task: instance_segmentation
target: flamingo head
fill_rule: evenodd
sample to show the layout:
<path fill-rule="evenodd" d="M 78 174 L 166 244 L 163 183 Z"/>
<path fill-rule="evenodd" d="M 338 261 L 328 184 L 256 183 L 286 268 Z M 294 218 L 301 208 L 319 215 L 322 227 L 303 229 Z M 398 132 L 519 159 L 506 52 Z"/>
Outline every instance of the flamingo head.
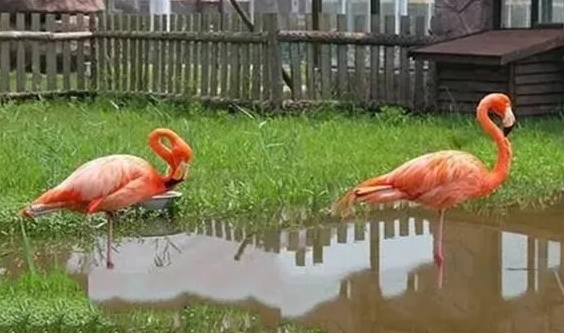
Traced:
<path fill-rule="evenodd" d="M 484 100 L 490 103 L 490 110 L 502 120 L 503 133 L 506 138 L 509 135 L 516 123 L 516 119 L 512 110 L 512 104 L 510 98 L 506 94 L 500 93 L 492 93 L 487 96 Z"/>
<path fill-rule="evenodd" d="M 185 179 L 188 173 L 189 169 L 192 159 L 193 152 L 189 145 L 185 143 L 181 138 L 182 142 L 174 145 L 171 150 L 172 154 L 173 163 L 172 164 L 174 169 L 171 178 L 177 181 L 181 181 Z"/>

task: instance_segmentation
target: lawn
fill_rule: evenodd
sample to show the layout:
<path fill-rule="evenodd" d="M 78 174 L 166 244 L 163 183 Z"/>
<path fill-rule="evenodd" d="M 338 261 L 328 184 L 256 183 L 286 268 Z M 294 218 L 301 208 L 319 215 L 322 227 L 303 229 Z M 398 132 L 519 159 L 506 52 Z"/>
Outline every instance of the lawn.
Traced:
<path fill-rule="evenodd" d="M 176 208 L 179 218 L 175 219 L 178 228 L 188 228 L 208 218 L 221 218 L 245 224 L 247 228 L 265 229 L 281 224 L 303 224 L 326 219 L 329 207 L 343 192 L 363 179 L 388 171 L 401 163 L 421 154 L 442 149 L 462 149 L 475 154 L 489 166 L 493 165 L 496 155 L 495 146 L 482 131 L 472 115 L 434 116 L 404 113 L 401 109 L 389 107 L 377 114 L 354 110 L 315 109 L 296 115 L 258 115 L 249 110 L 234 107 L 230 110 L 211 110 L 196 104 L 180 104 L 143 100 L 122 101 L 100 98 L 92 101 L 61 101 L 14 102 L 0 106 L 0 187 L 4 190 L 0 194 L 0 238 L 8 242 L 22 242 L 17 212 L 45 189 L 58 184 L 79 165 L 92 158 L 114 153 L 131 153 L 148 159 L 164 171 L 166 167 L 147 146 L 147 134 L 156 127 L 169 127 L 181 135 L 194 149 L 195 154 L 188 180 L 177 188 L 184 193 Z M 51 272 L 46 276 L 31 272 L 17 281 L 0 280 L 0 330 L 5 332 L 26 330 L 33 333 L 32 327 L 49 327 L 54 332 L 121 332 L 135 326 L 139 332 L 187 331 L 202 332 L 262 332 L 253 314 L 233 309 L 194 303 L 185 310 L 172 312 L 143 311 L 108 314 L 88 302 L 85 295 L 64 273 Z M 519 126 L 510 134 L 515 154 L 510 177 L 500 190 L 489 197 L 464 204 L 461 209 L 496 212 L 512 207 L 520 209 L 539 208 L 559 198 L 564 182 L 563 117 L 557 115 L 549 118 L 518 119 Z M 95 228 L 98 217 L 88 218 L 68 213 L 59 213 L 24 223 L 31 241 L 48 238 L 86 238 L 102 231 Z M 116 224 L 118 236 L 133 233 L 135 227 L 147 223 L 125 223 Z M 285 324 L 281 332 L 306 332 L 306 328 Z"/>
<path fill-rule="evenodd" d="M 315 219 L 326 217 L 329 207 L 344 191 L 363 179 L 384 172 L 417 155 L 441 149 L 462 149 L 475 154 L 492 167 L 496 156 L 495 146 L 482 131 L 473 116 L 425 116 L 405 114 L 398 108 L 386 108 L 385 112 L 375 115 L 352 110 L 345 112 L 324 109 L 310 110 L 302 115 L 284 116 L 260 116 L 239 108 L 228 111 L 206 109 L 198 105 L 176 104 L 138 100 L 126 102 L 98 99 L 90 102 L 69 101 L 12 103 L 0 107 L 0 169 L 1 205 L 0 233 L 7 235 L 20 231 L 15 222 L 17 211 L 47 188 L 56 185 L 83 162 L 96 157 L 114 153 L 131 153 L 148 159 L 165 172 L 164 163 L 147 147 L 147 134 L 155 127 L 169 127 L 181 135 L 194 149 L 195 155 L 188 180 L 177 188 L 184 194 L 178 206 L 181 223 L 191 223 L 213 217 L 226 218 L 247 217 L 251 226 L 262 228 L 280 223 L 281 216 L 291 221 L 297 216 Z M 498 192 L 489 197 L 463 205 L 462 209 L 499 210 L 516 205 L 522 208 L 542 205 L 557 197 L 564 183 L 563 118 L 556 116 L 549 119 L 518 119 L 520 126 L 511 134 L 514 150 L 514 159 L 510 177 Z M 28 232 L 34 236 L 52 233 L 63 234 L 87 228 L 82 217 L 63 213 L 41 219 L 42 223 L 28 223 Z"/>
<path fill-rule="evenodd" d="M 83 291 L 60 269 L 47 274 L 41 273 L 29 273 L 21 277 L 16 281 L 4 281 L 0 278 L 0 331 L 5 333 L 20 332 L 33 333 L 37 332 L 46 333 L 73 333 L 77 332 L 92 333 L 120 333 L 131 332 L 132 327 L 138 333 L 177 332 L 212 333 L 220 332 L 229 333 L 257 333 L 266 331 L 255 314 L 230 307 L 222 307 L 201 303 L 187 304 L 186 308 L 180 311 L 160 310 L 132 310 L 109 313 L 100 309 L 88 301 Z M 299 326 L 290 322 L 282 322 L 277 328 L 278 332 L 297 333 L 323 333 L 322 329 Z"/>

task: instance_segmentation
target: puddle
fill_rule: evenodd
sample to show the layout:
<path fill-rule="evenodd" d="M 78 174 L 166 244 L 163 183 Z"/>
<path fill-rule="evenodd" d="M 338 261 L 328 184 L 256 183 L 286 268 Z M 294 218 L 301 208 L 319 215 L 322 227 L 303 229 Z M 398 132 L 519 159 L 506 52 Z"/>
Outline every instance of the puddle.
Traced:
<path fill-rule="evenodd" d="M 502 219 L 489 219 L 452 211 L 448 213 L 444 233 L 445 262 L 441 288 L 438 287 L 439 271 L 433 263 L 432 235 L 437 216 L 432 212 L 413 209 L 406 211 L 384 211 L 367 221 L 319 226 L 302 230 L 269 231 L 259 236 L 246 234 L 243 229 L 234 229 L 227 223 L 216 222 L 194 232 L 139 238 L 121 239 L 114 253 L 115 270 L 106 270 L 104 262 L 105 238 L 98 239 L 97 250 L 87 252 L 71 247 L 37 247 L 39 267 L 48 268 L 54 260 L 68 269 L 93 301 L 112 311 L 133 306 L 170 309 L 183 308 L 195 300 L 221 304 L 237 305 L 255 311 L 266 325 L 277 325 L 283 318 L 326 327 L 331 332 L 372 332 L 377 329 L 396 332 L 429 331 L 522 332 L 553 331 L 554 327 L 564 325 L 564 245 L 564 209 L 559 206 L 539 214 L 519 212 Z M 0 260 L 0 268 L 11 274 L 21 271 L 23 261 L 17 252 L 8 252 Z"/>

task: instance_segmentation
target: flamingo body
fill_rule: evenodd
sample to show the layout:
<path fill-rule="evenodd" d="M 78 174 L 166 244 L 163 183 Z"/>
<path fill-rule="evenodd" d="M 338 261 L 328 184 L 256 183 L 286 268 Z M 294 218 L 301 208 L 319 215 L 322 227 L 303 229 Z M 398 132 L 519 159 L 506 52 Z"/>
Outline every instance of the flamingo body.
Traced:
<path fill-rule="evenodd" d="M 356 187 L 354 192 L 350 191 L 346 198 L 348 204 L 352 203 L 352 199 L 368 202 L 386 202 L 400 200 L 409 200 L 434 209 L 446 209 L 466 200 L 482 196 L 488 192 L 488 187 L 484 182 L 488 171 L 482 162 L 476 157 L 466 152 L 453 150 L 444 150 L 423 155 L 404 163 L 391 172 L 363 183 Z"/>
<path fill-rule="evenodd" d="M 192 158 L 192 148 L 174 132 L 165 128 L 157 128 L 150 133 L 148 138 L 150 146 L 156 154 L 166 161 L 169 167 L 168 175 L 162 175 L 147 161 L 137 156 L 124 154 L 115 154 L 97 158 L 85 163 L 80 166 L 58 185 L 42 194 L 19 213 L 24 217 L 35 217 L 59 210 L 68 210 L 86 214 L 105 212 L 108 220 L 107 243 L 107 268 L 113 268 L 110 249 L 113 231 L 112 226 L 116 211 L 147 200 L 156 195 L 162 194 L 173 188 L 184 180 Z M 161 142 L 162 137 L 168 139 L 171 148 L 164 146 Z"/>
<path fill-rule="evenodd" d="M 102 211 L 116 211 L 146 200 L 155 195 L 162 194 L 169 190 L 164 180 L 150 163 L 137 156 L 121 154 L 115 154 L 94 159 L 85 163 L 78 168 L 61 183 L 38 197 L 28 208 L 26 212 L 28 215 L 35 216 L 59 209 L 65 209 L 89 214 Z"/>

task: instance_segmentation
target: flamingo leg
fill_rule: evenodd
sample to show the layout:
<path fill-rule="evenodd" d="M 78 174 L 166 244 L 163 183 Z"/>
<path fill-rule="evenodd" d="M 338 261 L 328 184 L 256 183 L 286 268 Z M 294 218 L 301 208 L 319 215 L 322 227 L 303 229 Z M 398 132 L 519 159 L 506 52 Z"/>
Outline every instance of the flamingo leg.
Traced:
<path fill-rule="evenodd" d="M 114 268 L 114 264 L 111 258 L 111 254 L 113 237 L 113 222 L 115 218 L 115 214 L 111 212 L 106 212 L 107 222 L 107 245 L 106 264 L 108 269 L 112 269 Z"/>
<path fill-rule="evenodd" d="M 434 244 L 434 259 L 436 264 L 440 269 L 442 266 L 442 264 L 444 260 L 444 257 L 442 249 L 443 229 L 444 217 L 445 213 L 445 209 L 441 209 L 439 212 L 440 215 L 438 228 L 433 236 Z"/>

